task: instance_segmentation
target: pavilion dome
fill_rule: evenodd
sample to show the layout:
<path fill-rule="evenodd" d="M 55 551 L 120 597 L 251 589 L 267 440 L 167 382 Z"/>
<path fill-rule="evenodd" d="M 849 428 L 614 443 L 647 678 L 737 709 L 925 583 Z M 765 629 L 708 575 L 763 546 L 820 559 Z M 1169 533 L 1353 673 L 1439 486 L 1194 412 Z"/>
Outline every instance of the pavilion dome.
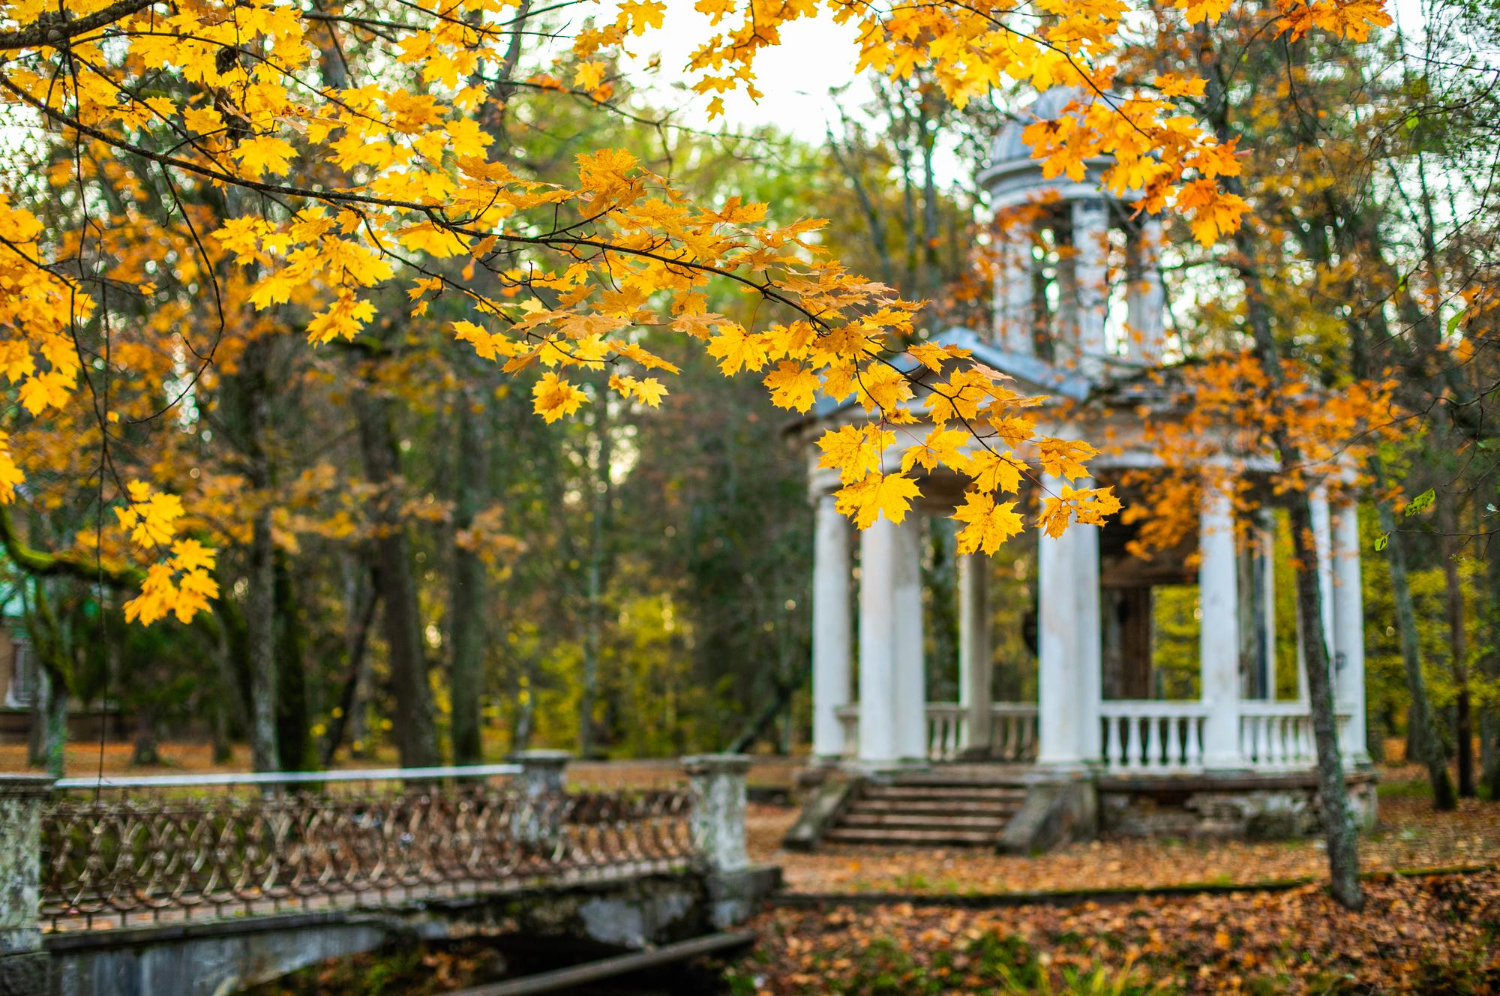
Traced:
<path fill-rule="evenodd" d="M 1029 105 L 1005 125 L 992 143 L 990 158 L 991 167 L 1019 160 L 1032 158 L 1032 149 L 1023 139 L 1023 131 L 1037 120 L 1055 120 L 1061 117 L 1069 104 L 1084 97 L 1083 91 L 1079 87 L 1057 86 L 1044 91 Z"/>
<path fill-rule="evenodd" d="M 1042 175 L 1042 163 L 1032 157 L 1032 149 L 1023 139 L 1024 130 L 1038 120 L 1058 120 L 1072 102 L 1088 102 L 1091 94 L 1079 87 L 1057 86 L 1043 92 L 1001 129 L 991 146 L 989 160 L 979 172 L 978 180 L 990 193 L 992 206 L 999 208 L 1049 192 L 1057 194 L 1065 200 L 1099 196 L 1100 179 L 1113 161 L 1109 156 L 1090 157 L 1086 162 L 1089 175 L 1083 182 L 1071 182 L 1064 178 L 1045 179 Z"/>

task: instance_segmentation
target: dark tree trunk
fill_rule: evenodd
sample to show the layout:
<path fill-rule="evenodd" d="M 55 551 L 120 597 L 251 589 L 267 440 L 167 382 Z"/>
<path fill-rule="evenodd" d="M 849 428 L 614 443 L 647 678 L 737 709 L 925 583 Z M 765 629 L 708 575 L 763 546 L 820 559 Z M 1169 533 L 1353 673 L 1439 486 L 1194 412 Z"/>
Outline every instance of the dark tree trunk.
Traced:
<path fill-rule="evenodd" d="M 585 627 L 578 725 L 578 748 L 580 757 L 589 757 L 596 749 L 595 711 L 598 692 L 599 669 L 604 623 L 604 595 L 609 564 L 609 524 L 612 500 L 612 428 L 609 416 L 608 399 L 601 380 L 594 407 L 595 452 L 593 456 L 592 502 L 589 557 L 585 581 L 586 589 Z"/>
<path fill-rule="evenodd" d="M 1425 765 L 1436 809 L 1450 810 L 1456 807 L 1456 798 L 1434 719 L 1422 669 L 1415 608 L 1407 571 L 1404 539 L 1388 502 L 1379 502 L 1377 506 L 1379 525 L 1386 538 L 1386 554 L 1397 621 L 1404 672 L 1410 700 L 1408 711 L 1406 759 Z M 1383 490 L 1385 485 L 1383 465 L 1378 456 L 1371 459 L 1377 489 Z"/>
<path fill-rule="evenodd" d="M 1297 601 L 1303 621 L 1302 641 L 1317 762 L 1317 777 L 1324 818 L 1332 895 L 1338 903 L 1352 910 L 1362 909 L 1357 834 L 1350 808 L 1337 736 L 1327 638 L 1324 627 L 1309 491 L 1293 492 L 1289 513 L 1297 566 L 1295 574 Z M 1266 291 L 1255 263 L 1258 255 L 1253 232 L 1247 224 L 1235 233 L 1233 262 L 1244 287 L 1247 322 L 1261 370 L 1267 379 L 1271 421 L 1270 439 L 1284 468 L 1303 467 L 1302 452 L 1289 432 L 1281 408 L 1283 373 Z M 1236 138 L 1229 122 L 1229 107 L 1221 68 L 1207 27 L 1200 26 L 1198 33 L 1209 102 L 1208 115 L 1220 142 Z M 1237 194 L 1244 193 L 1237 177 L 1225 178 L 1226 189 Z"/>
<path fill-rule="evenodd" d="M 158 729 L 155 715 L 150 708 L 142 706 L 137 708 L 134 719 L 135 726 L 130 763 L 133 766 L 154 766 L 162 763 L 159 747 Z"/>
<path fill-rule="evenodd" d="M 321 767 L 328 768 L 347 734 L 358 746 L 355 757 L 362 753 L 364 733 L 362 719 L 365 706 L 362 696 L 368 681 L 368 642 L 376 608 L 376 596 L 373 587 L 360 584 L 350 612 L 347 659 L 347 669 L 329 730 L 320 749 Z"/>
<path fill-rule="evenodd" d="M 276 717 L 278 702 L 276 643 L 275 557 L 271 503 L 272 471 L 265 440 L 270 428 L 269 371 L 273 339 L 262 338 L 248 344 L 237 383 L 243 407 L 243 444 L 250 481 L 262 506 L 254 514 L 246 580 L 245 637 L 250 683 L 250 735 L 252 767 L 254 771 L 275 771 L 282 767 Z"/>
<path fill-rule="evenodd" d="M 482 762 L 481 707 L 483 688 L 483 655 L 486 614 L 484 610 L 486 566 L 472 545 L 457 540 L 460 532 L 470 529 L 482 504 L 487 477 L 487 451 L 482 390 L 460 392 L 457 399 L 457 453 L 454 534 L 449 604 L 451 726 L 453 760 L 457 764 L 476 764 Z"/>
<path fill-rule="evenodd" d="M 416 579 L 413 570 L 409 536 L 402 518 L 397 487 L 399 475 L 399 458 L 389 401 L 364 392 L 358 399 L 360 439 L 367 476 L 380 492 L 376 514 L 378 534 L 373 543 L 375 586 L 383 608 L 382 617 L 394 704 L 393 726 L 400 762 L 405 767 L 435 766 L 440 762 L 427 663 L 423 643 Z"/>
<path fill-rule="evenodd" d="M 275 588 L 277 607 L 277 677 L 278 695 L 276 716 L 278 744 L 281 762 L 286 770 L 305 770 L 311 767 L 314 757 L 308 698 L 307 662 L 301 615 L 294 582 L 284 554 L 278 552 L 275 559 Z"/>
<path fill-rule="evenodd" d="M 1456 691 L 1454 728 L 1456 743 L 1458 784 L 1457 790 L 1459 797 L 1473 797 L 1477 793 L 1473 757 L 1473 730 L 1467 660 L 1468 654 L 1464 596 L 1458 566 L 1459 551 L 1457 542 L 1458 520 L 1452 495 L 1444 494 L 1438 499 L 1438 519 L 1441 536 L 1440 546 L 1445 582 L 1445 604 L 1449 635 L 1451 670 Z"/>
<path fill-rule="evenodd" d="M 1486 558 L 1487 576 L 1485 602 L 1488 643 L 1484 666 L 1488 679 L 1500 687 L 1500 546 L 1491 536 L 1487 542 Z M 1491 802 L 1500 803 L 1500 704 L 1492 702 L 1485 711 L 1481 725 L 1483 778 Z M 1476 501 L 1476 512 L 1481 503 Z"/>

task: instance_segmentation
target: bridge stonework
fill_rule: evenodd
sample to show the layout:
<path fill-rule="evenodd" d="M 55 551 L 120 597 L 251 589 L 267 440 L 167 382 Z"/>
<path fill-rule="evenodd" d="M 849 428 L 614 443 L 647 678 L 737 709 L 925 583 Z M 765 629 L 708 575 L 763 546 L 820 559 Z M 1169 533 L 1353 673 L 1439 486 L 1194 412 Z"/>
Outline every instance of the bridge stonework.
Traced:
<path fill-rule="evenodd" d="M 388 772 L 381 792 L 340 790 L 334 779 L 359 780 L 363 774 L 340 773 L 291 793 L 275 791 L 275 776 L 246 776 L 255 793 L 239 799 L 184 795 L 177 784 L 160 797 L 70 800 L 43 777 L 0 781 L 0 996 L 225 996 L 320 961 L 386 946 L 463 937 L 525 938 L 593 948 L 636 949 L 690 938 L 740 922 L 779 881 L 779 869 L 751 867 L 743 848 L 746 759 L 728 754 L 686 759 L 687 788 L 569 792 L 565 784 L 566 754 L 539 752 L 518 756 L 502 786 L 488 784 L 496 769 L 465 769 L 481 777 L 465 786 L 458 769 Z"/>
<path fill-rule="evenodd" d="M 44 776 L 0 775 L 0 996 L 30 996 L 43 991 L 46 984 L 48 957 L 43 948 L 39 917 L 39 893 L 42 814 L 53 780 Z"/>

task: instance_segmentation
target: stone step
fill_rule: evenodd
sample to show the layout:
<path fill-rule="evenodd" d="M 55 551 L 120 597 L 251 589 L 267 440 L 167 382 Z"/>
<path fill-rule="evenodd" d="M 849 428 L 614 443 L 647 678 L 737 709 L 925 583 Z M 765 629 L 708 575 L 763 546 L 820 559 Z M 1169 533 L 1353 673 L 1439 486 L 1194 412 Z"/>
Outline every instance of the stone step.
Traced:
<path fill-rule="evenodd" d="M 994 832 L 981 830 L 946 829 L 849 828 L 838 827 L 824 834 L 824 841 L 831 844 L 871 845 L 876 846 L 934 846 L 951 845 L 974 846 L 993 846 L 998 835 Z"/>
<path fill-rule="evenodd" d="M 1024 790 L 1028 783 L 1024 780 L 1013 777 L 996 776 L 986 772 L 957 772 L 945 769 L 940 771 L 923 772 L 898 775 L 890 784 L 908 786 L 975 787 L 988 787 L 1011 788 Z"/>
<path fill-rule="evenodd" d="M 1024 789 L 1004 786 L 944 786 L 866 785 L 861 793 L 861 798 L 901 800 L 962 801 L 1023 800 L 1026 794 Z"/>
<path fill-rule="evenodd" d="M 920 799 L 873 799 L 859 798 L 850 803 L 849 811 L 893 813 L 932 814 L 936 815 L 991 814 L 1010 816 L 1020 809 L 1023 799 L 965 800 L 941 799 L 936 800 Z"/>
<path fill-rule="evenodd" d="M 996 832 L 1003 830 L 1009 821 L 1008 815 L 976 816 L 972 815 L 887 813 L 874 813 L 858 811 L 852 811 L 842 816 L 838 828 L 892 827 L 939 830 L 950 828 L 981 830 Z"/>

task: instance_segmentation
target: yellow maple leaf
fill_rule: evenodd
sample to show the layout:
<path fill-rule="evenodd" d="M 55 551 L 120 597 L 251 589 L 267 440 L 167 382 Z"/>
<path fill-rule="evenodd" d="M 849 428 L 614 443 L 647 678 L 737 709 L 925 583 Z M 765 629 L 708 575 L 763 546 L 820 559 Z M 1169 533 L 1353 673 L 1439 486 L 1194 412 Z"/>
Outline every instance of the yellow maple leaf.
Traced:
<path fill-rule="evenodd" d="M 838 469 L 843 483 L 847 484 L 864 478 L 868 475 L 881 469 L 885 449 L 895 439 L 894 432 L 873 425 L 855 426 L 846 425 L 836 429 L 825 430 L 816 443 L 823 452 L 818 465 L 824 468 Z"/>
<path fill-rule="evenodd" d="M 957 467 L 965 463 L 961 448 L 971 438 L 970 433 L 961 429 L 946 429 L 940 426 L 931 431 L 922 444 L 908 448 L 902 459 L 902 472 L 908 472 L 917 464 L 930 471 L 941 465 Z"/>
<path fill-rule="evenodd" d="M 778 406 L 804 412 L 813 406 L 819 384 L 817 375 L 807 366 L 792 360 L 782 360 L 764 379 L 764 383 L 771 391 L 771 401 Z"/>
<path fill-rule="evenodd" d="M 1009 451 L 1002 455 L 988 450 L 982 450 L 973 454 L 962 470 L 971 476 L 976 487 L 981 491 L 988 492 L 1000 491 L 1013 493 L 1017 491 L 1021 480 L 1023 467 L 1012 458 Z"/>
<path fill-rule="evenodd" d="M 596 61 L 587 61 L 579 64 L 574 74 L 573 85 L 578 88 L 591 91 L 599 86 L 603 81 L 606 67 L 604 63 Z"/>
<path fill-rule="evenodd" d="M 287 141 L 275 136 L 263 135 L 242 142 L 234 149 L 233 156 L 239 160 L 244 174 L 248 179 L 258 179 L 267 174 L 274 176 L 286 173 L 296 152 Z"/>
<path fill-rule="evenodd" d="M 666 8 L 666 4 L 657 0 L 628 0 L 619 7 L 621 18 L 628 19 L 631 33 L 638 36 L 644 34 L 649 28 L 661 28 Z"/>
<path fill-rule="evenodd" d="M 903 474 L 889 474 L 871 473 L 866 477 L 835 492 L 836 507 L 841 513 L 851 517 L 859 529 L 869 528 L 882 513 L 892 523 L 902 523 L 910 507 L 911 500 L 921 494 L 916 482 Z"/>
<path fill-rule="evenodd" d="M 709 355 L 720 361 L 720 370 L 727 375 L 735 374 L 741 370 L 759 370 L 769 361 L 765 343 L 758 335 L 747 333 L 738 323 L 722 322 L 718 325 L 719 332 L 706 344 Z"/>
<path fill-rule="evenodd" d="M 587 393 L 554 373 L 548 372 L 533 387 L 534 411 L 542 416 L 547 423 L 552 423 L 564 416 L 573 414 L 587 399 Z"/>
<path fill-rule="evenodd" d="M 992 494 L 981 491 L 968 491 L 965 496 L 965 503 L 955 510 L 953 518 L 966 524 L 956 535 L 956 549 L 959 554 L 983 553 L 993 555 L 1008 538 L 1021 532 L 1024 526 L 1021 516 L 1015 512 L 1015 501 L 996 503 Z"/>

